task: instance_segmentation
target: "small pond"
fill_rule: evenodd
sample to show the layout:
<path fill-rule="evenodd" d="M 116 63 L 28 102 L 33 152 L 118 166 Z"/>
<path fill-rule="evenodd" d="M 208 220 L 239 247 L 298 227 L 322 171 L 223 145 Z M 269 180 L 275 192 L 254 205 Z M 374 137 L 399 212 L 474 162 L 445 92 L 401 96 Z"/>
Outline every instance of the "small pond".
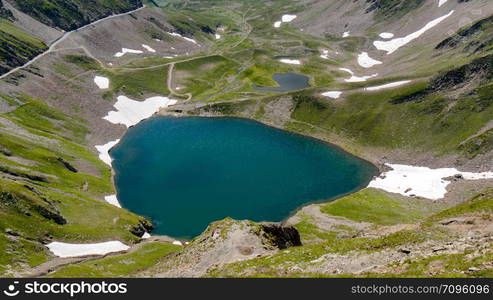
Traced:
<path fill-rule="evenodd" d="M 258 90 L 271 91 L 280 92 L 284 92 L 298 90 L 310 87 L 309 82 L 309 77 L 291 72 L 281 73 L 274 74 L 272 78 L 278 83 L 279 87 L 266 87 L 254 85 L 254 88 Z"/>

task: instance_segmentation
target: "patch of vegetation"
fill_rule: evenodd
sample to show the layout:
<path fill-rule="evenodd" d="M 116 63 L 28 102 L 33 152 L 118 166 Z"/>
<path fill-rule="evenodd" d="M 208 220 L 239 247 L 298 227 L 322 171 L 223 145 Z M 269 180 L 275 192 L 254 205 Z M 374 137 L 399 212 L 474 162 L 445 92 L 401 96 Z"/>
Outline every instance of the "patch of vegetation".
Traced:
<path fill-rule="evenodd" d="M 141 70 L 117 70 L 105 72 L 105 75 L 109 77 L 111 90 L 115 93 L 122 93 L 127 96 L 142 99 L 147 94 L 161 95 L 165 96 L 169 94 L 169 91 L 167 87 L 168 66 L 154 68 Z"/>
<path fill-rule="evenodd" d="M 69 63 L 75 64 L 76 65 L 80 68 L 85 71 L 96 70 L 100 69 L 100 66 L 98 62 L 92 58 L 84 55 L 74 54 L 64 55 L 64 60 Z"/>
<path fill-rule="evenodd" d="M 207 97 L 226 89 L 230 83 L 230 79 L 235 75 L 239 67 L 237 63 L 221 56 L 209 56 L 176 64 L 174 72 L 175 76 L 174 83 L 183 88 L 178 92 L 183 93 L 192 93 L 195 99 L 199 99 Z M 176 78 L 178 73 L 182 78 Z"/>
<path fill-rule="evenodd" d="M 40 40 L 30 35 L 17 27 L 12 23 L 5 19 L 0 19 L 0 74 L 6 73 L 8 71 L 13 68 L 24 64 L 34 57 L 38 55 L 48 48 L 48 47 Z"/>
<path fill-rule="evenodd" d="M 493 253 L 487 253 L 483 255 L 472 258 L 468 257 L 473 251 L 465 251 L 464 253 L 454 254 L 446 254 L 433 256 L 425 258 L 421 258 L 403 261 L 404 271 L 397 276 L 411 277 L 464 277 L 478 278 L 485 277 L 487 278 L 491 276 L 493 269 L 482 269 L 482 264 L 490 262 L 493 258 Z M 470 271 L 471 268 L 474 271 Z"/>
<path fill-rule="evenodd" d="M 437 221 L 442 219 L 449 218 L 470 213 L 493 213 L 493 191 L 491 189 L 479 194 L 472 198 L 456 206 L 442 211 L 430 217 L 428 221 Z"/>
<path fill-rule="evenodd" d="M 459 146 L 459 150 L 460 150 L 464 153 L 466 157 L 471 158 L 471 159 L 479 155 L 488 153 L 493 150 L 493 128 L 483 133 L 468 140 L 464 143 Z"/>
<path fill-rule="evenodd" d="M 383 191 L 371 188 L 367 188 L 354 194 L 350 195 L 329 203 L 322 205 L 320 211 L 327 214 L 344 217 L 359 222 L 368 222 L 380 225 L 389 225 L 415 223 L 423 219 L 433 213 L 436 208 L 429 204 L 429 201 L 425 201 L 404 197 L 395 196 Z"/>
<path fill-rule="evenodd" d="M 493 108 L 490 104 L 488 93 L 483 96 L 479 94 L 452 100 L 438 93 L 422 96 L 420 101 L 399 101 L 411 95 L 416 95 L 427 89 L 428 83 L 416 83 L 404 86 L 398 89 L 380 91 L 369 93 L 355 93 L 347 96 L 344 102 L 330 102 L 308 93 L 298 93 L 294 97 L 296 107 L 291 116 L 294 120 L 308 123 L 336 134 L 346 136 L 364 145 L 392 148 L 412 148 L 444 154 L 457 153 L 459 145 L 484 127 L 490 121 L 493 114 Z M 451 101 L 455 101 L 455 105 L 449 105 Z"/>

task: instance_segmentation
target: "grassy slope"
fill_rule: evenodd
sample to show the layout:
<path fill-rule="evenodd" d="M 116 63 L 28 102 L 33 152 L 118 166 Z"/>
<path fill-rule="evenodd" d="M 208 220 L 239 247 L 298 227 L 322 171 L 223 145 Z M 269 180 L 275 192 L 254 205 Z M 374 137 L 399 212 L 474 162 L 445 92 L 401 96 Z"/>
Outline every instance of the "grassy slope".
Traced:
<path fill-rule="evenodd" d="M 321 206 L 321 212 L 331 215 L 344 217 L 357 222 L 367 222 L 382 225 L 389 225 L 414 223 L 422 219 L 433 211 L 432 207 L 427 200 L 410 199 L 405 197 L 400 198 L 377 189 L 366 189 L 359 192 L 327 204 Z"/>
<path fill-rule="evenodd" d="M 41 263 L 49 257 L 47 250 L 40 242 L 53 240 L 77 242 L 119 240 L 126 242 L 134 242 L 138 238 L 129 232 L 147 220 L 98 200 L 115 192 L 111 183 L 111 170 L 86 148 L 85 136 L 88 132 L 84 125 L 84 121 L 74 116 L 68 116 L 39 100 L 34 100 L 22 95 L 8 97 L 4 95 L 15 108 L 11 112 L 0 115 L 1 124 L 0 129 L 0 194 L 3 199 L 0 204 L 0 237 L 3 241 L 0 245 L 3 254 L 0 263 L 0 272 L 6 272 L 20 268 L 27 264 L 31 266 Z M 74 166 L 83 165 L 94 171 L 90 173 L 70 171 L 60 159 Z"/>
<path fill-rule="evenodd" d="M 25 63 L 31 58 L 36 56 L 45 50 L 48 47 L 41 41 L 18 28 L 11 22 L 5 19 L 0 19 L 0 74 Z"/>

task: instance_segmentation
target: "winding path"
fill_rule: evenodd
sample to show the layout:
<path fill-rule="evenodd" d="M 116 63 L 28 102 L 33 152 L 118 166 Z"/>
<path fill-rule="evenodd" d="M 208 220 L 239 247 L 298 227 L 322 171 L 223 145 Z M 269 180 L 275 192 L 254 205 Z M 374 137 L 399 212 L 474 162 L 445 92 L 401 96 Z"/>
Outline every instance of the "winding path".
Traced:
<path fill-rule="evenodd" d="M 180 97 L 186 96 L 188 98 L 184 101 L 188 101 L 192 99 L 192 93 L 187 93 L 183 94 L 177 93 L 175 92 L 172 86 L 172 81 L 173 71 L 175 66 L 175 62 L 173 62 L 169 64 L 169 66 L 167 80 L 167 87 L 171 94 L 175 96 Z"/>
<path fill-rule="evenodd" d="M 122 16 L 128 15 L 141 10 L 147 6 L 143 5 L 143 6 L 134 10 L 127 12 L 119 14 L 109 16 L 83 26 L 79 28 L 72 31 L 66 32 L 60 37 L 53 42 L 46 51 L 40 54 L 32 59 L 28 62 L 21 66 L 15 68 L 4 74 L 0 76 L 0 79 L 3 79 L 12 74 L 20 70 L 29 66 L 35 62 L 39 59 L 50 53 L 54 51 L 56 46 L 62 42 L 67 38 L 73 33 L 88 27 L 110 19 L 116 18 Z"/>

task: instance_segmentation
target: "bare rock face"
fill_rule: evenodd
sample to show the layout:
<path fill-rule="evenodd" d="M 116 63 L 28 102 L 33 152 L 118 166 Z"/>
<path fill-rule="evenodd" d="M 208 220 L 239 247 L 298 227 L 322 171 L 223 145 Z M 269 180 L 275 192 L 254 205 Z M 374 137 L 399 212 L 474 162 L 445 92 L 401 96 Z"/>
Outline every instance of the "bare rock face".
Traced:
<path fill-rule="evenodd" d="M 184 250 L 177 254 L 168 258 L 154 267 L 145 271 L 137 276 L 152 277 L 199 277 L 205 275 L 208 271 L 221 265 L 268 255 L 274 254 L 280 249 L 301 245 L 299 232 L 292 226 L 284 227 L 277 224 L 259 224 L 249 221 L 238 221 L 230 219 L 226 219 L 211 224 L 201 235 L 186 246 Z"/>
<path fill-rule="evenodd" d="M 299 232 L 295 228 L 291 226 L 284 227 L 280 225 L 276 224 L 262 224 L 261 227 L 263 231 L 266 236 L 272 243 L 274 245 L 279 249 L 285 249 L 291 247 L 298 246 L 302 245 Z"/>

